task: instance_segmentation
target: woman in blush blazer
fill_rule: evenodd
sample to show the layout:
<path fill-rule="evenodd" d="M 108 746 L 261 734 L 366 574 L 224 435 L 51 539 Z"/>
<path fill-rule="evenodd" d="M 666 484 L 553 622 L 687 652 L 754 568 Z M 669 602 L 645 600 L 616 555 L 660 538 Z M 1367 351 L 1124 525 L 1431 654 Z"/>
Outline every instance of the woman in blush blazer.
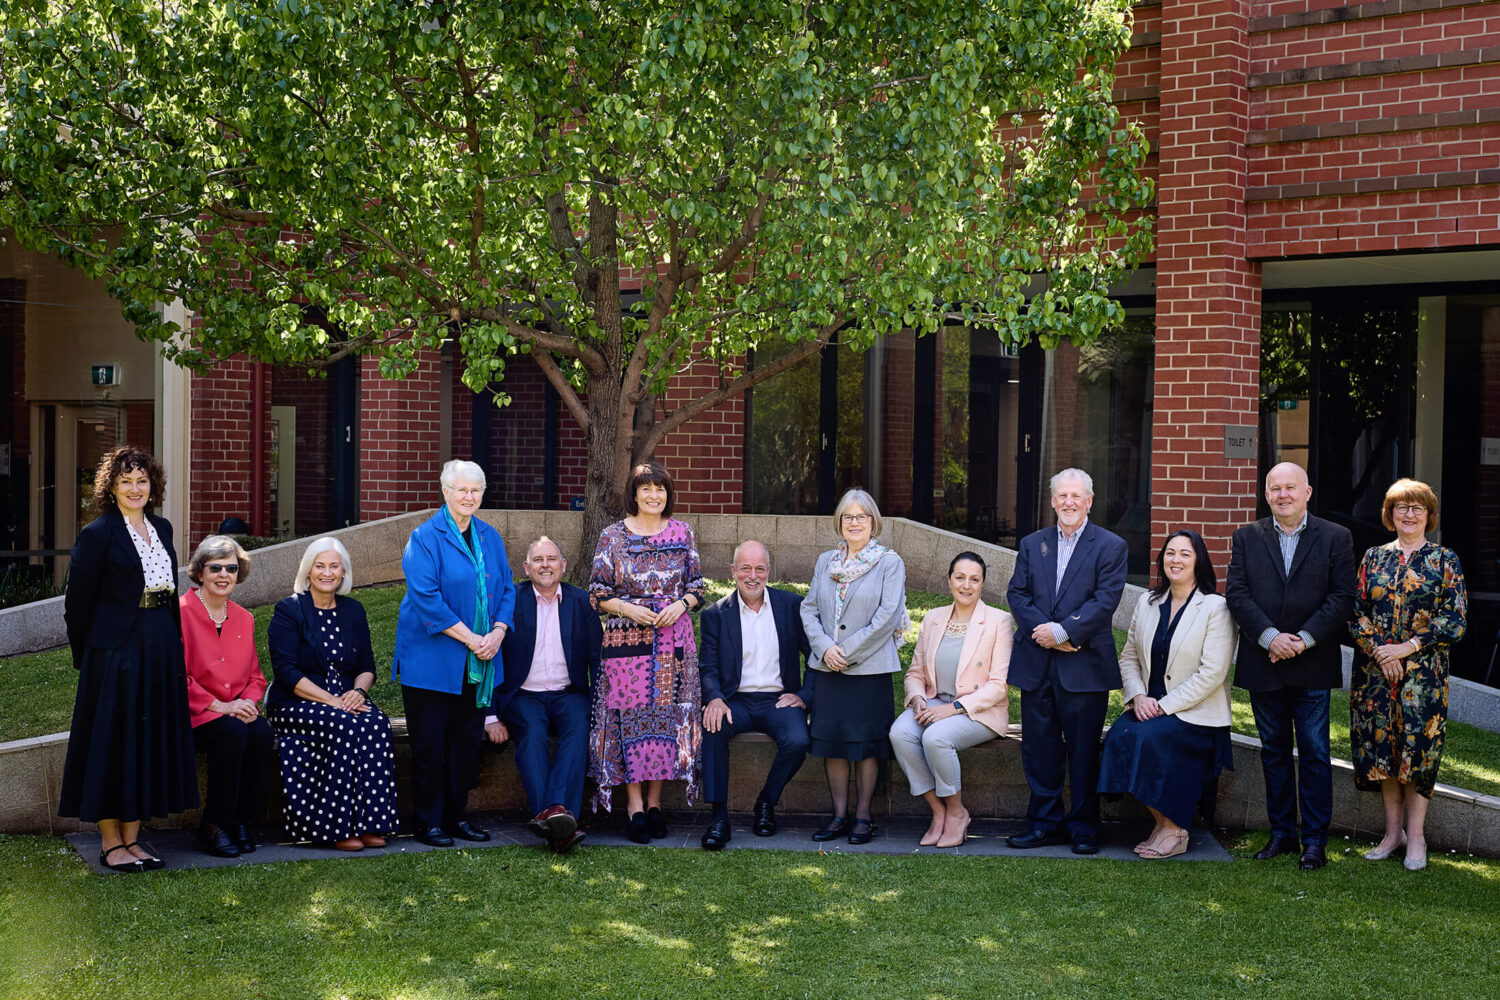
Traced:
<path fill-rule="evenodd" d="M 1015 624 L 1009 613 L 986 605 L 980 600 L 986 568 L 981 556 L 965 550 L 951 561 L 948 584 L 955 603 L 932 611 L 924 619 L 904 685 L 906 709 L 890 728 L 890 740 L 914 795 L 924 797 L 932 811 L 932 823 L 920 842 L 922 846 L 957 847 L 964 843 L 971 816 L 962 803 L 958 751 L 1005 735 L 1009 723 L 1007 676 Z"/>
<path fill-rule="evenodd" d="M 1205 545 L 1198 532 L 1181 528 L 1167 537 L 1158 556 L 1158 585 L 1139 599 L 1119 662 L 1126 710 L 1112 725 L 1104 741 L 1099 793 L 1113 795 L 1129 792 L 1148 807 L 1156 823 L 1151 835 L 1134 849 L 1144 859 L 1162 859 L 1186 852 L 1189 826 L 1207 786 L 1225 768 L 1231 769 L 1229 670 L 1236 646 L 1236 629 L 1224 598 L 1216 593 L 1217 578 Z"/>

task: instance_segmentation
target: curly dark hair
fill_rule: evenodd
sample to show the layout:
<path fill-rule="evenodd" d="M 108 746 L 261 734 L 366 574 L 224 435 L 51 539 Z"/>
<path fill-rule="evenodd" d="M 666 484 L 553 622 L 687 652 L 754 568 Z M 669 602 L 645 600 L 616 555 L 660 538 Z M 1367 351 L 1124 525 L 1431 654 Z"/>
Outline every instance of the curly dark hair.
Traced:
<path fill-rule="evenodd" d="M 104 512 L 114 511 L 118 509 L 114 493 L 114 487 L 119 477 L 127 471 L 138 471 L 147 473 L 150 483 L 150 495 L 147 506 L 158 506 L 164 502 L 166 477 L 162 465 L 146 450 L 138 446 L 127 444 L 104 454 L 101 458 L 94 477 L 93 498 Z"/>

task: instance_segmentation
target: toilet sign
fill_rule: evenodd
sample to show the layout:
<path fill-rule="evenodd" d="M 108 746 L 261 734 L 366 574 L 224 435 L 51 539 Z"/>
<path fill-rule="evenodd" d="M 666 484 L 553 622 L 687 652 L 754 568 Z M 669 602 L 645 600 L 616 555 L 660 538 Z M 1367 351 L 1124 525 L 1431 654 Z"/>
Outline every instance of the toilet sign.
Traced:
<path fill-rule="evenodd" d="M 1257 427 L 1253 425 L 1226 425 L 1224 429 L 1224 458 L 1229 459 L 1257 460 Z"/>

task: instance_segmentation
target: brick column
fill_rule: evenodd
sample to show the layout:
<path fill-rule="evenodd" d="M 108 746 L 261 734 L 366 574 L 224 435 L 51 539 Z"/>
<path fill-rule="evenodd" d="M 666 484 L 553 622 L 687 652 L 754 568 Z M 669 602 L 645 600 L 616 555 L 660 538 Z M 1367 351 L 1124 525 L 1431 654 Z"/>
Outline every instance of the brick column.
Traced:
<path fill-rule="evenodd" d="M 457 456 L 439 454 L 441 393 L 452 389 L 442 383 L 438 353 L 424 352 L 415 371 L 403 381 L 390 381 L 380 375 L 377 358 L 362 358 L 359 438 L 360 521 L 368 522 L 442 504 L 438 478 L 444 461 Z"/>
<path fill-rule="evenodd" d="M 1261 288 L 1259 264 L 1246 260 L 1246 207 L 1251 3 L 1245 0 L 1164 0 L 1161 12 L 1161 46 L 1155 400 L 1153 424 L 1152 555 L 1169 529 L 1188 526 L 1202 532 L 1223 581 L 1232 530 L 1255 517 L 1257 464 L 1254 459 L 1224 459 L 1224 425 L 1256 425 L 1258 419 Z"/>
<path fill-rule="evenodd" d="M 241 355 L 217 362 L 206 372 L 189 376 L 189 400 L 192 434 L 189 444 L 190 481 L 167 481 L 167 491 L 192 489 L 191 523 L 175 543 L 178 556 L 184 565 L 201 539 L 217 531 L 224 518 L 238 517 L 252 524 L 252 435 L 262 434 L 269 454 L 269 423 L 255 428 L 251 404 L 256 364 Z M 149 448 L 152 441 L 149 429 L 138 443 Z M 194 316 L 193 325 L 198 326 L 202 320 Z M 262 369 L 262 378 L 269 378 L 268 370 Z"/>

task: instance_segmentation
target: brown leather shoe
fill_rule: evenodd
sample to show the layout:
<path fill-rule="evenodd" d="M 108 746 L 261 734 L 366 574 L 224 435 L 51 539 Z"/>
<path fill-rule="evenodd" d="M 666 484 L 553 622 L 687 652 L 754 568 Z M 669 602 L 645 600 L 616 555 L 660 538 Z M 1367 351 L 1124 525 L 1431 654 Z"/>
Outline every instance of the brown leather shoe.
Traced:
<path fill-rule="evenodd" d="M 366 833 L 359 835 L 359 839 L 365 848 L 381 848 L 386 846 L 387 842 L 385 838 L 379 835 L 372 833 Z"/>
<path fill-rule="evenodd" d="M 359 837 L 351 837 L 334 842 L 334 848 L 341 851 L 352 852 L 363 850 L 365 846 L 363 840 Z"/>

